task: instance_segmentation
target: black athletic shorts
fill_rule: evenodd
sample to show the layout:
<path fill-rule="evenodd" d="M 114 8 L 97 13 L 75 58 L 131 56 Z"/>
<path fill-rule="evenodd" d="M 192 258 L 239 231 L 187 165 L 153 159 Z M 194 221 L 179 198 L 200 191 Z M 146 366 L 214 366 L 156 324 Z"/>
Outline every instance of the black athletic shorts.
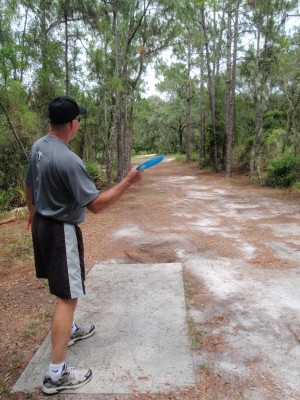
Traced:
<path fill-rule="evenodd" d="M 37 278 L 46 278 L 49 282 L 50 293 L 60 298 L 66 299 L 77 298 L 85 295 L 85 287 L 84 283 L 85 279 L 84 253 L 82 236 L 80 228 L 78 226 L 66 223 L 35 213 L 32 225 L 32 234 L 34 253 L 36 273 Z"/>

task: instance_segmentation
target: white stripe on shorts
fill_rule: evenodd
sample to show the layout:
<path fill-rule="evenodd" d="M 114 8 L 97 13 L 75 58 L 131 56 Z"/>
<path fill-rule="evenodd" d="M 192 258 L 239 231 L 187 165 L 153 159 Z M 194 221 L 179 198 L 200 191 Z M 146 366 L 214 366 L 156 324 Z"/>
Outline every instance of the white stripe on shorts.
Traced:
<path fill-rule="evenodd" d="M 76 298 L 80 297 L 84 295 L 82 281 L 80 264 L 80 260 L 78 248 L 78 244 L 77 237 L 74 225 L 65 223 L 64 224 L 65 244 L 66 248 L 67 266 L 68 270 L 69 282 L 70 286 L 71 298 Z"/>

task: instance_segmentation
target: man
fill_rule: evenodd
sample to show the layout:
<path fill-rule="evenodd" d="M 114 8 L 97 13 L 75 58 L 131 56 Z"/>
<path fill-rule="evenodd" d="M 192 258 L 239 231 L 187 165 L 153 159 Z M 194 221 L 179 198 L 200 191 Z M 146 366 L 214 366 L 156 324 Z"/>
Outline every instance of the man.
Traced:
<path fill-rule="evenodd" d="M 94 213 L 99 212 L 119 199 L 126 190 L 133 184 L 141 181 L 141 173 L 134 169 L 119 183 L 110 189 L 101 193 L 96 188 L 94 183 L 88 174 L 81 159 L 70 150 L 68 145 L 75 136 L 80 124 L 80 115 L 86 114 L 87 110 L 83 107 L 78 105 L 75 100 L 67 96 L 61 96 L 53 100 L 49 105 L 49 132 L 32 146 L 29 164 L 24 185 L 27 205 L 29 210 L 28 227 L 31 226 L 35 261 L 36 277 L 48 279 L 50 292 L 57 298 L 51 329 L 51 361 L 49 367 L 49 374 L 45 376 L 42 389 L 45 394 L 53 394 L 69 388 L 78 388 L 89 382 L 92 377 L 92 370 L 81 370 L 65 365 L 67 347 L 94 334 L 96 328 L 92 325 L 79 327 L 72 321 L 78 298 L 85 294 L 85 277 L 82 235 L 78 226 L 85 218 L 85 208 Z"/>

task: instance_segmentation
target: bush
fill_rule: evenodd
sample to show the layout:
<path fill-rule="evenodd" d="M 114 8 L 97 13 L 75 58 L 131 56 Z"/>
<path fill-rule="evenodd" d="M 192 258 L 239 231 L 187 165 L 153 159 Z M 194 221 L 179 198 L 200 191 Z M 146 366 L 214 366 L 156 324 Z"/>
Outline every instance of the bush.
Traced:
<path fill-rule="evenodd" d="M 101 189 L 107 186 L 107 180 L 105 168 L 94 162 L 90 161 L 85 163 L 86 170 L 94 181 L 98 189 Z"/>
<path fill-rule="evenodd" d="M 0 212 L 7 211 L 8 211 L 14 208 L 20 207 L 25 205 L 25 194 L 23 188 L 17 187 L 13 187 L 6 190 L 4 190 L 0 189 Z"/>
<path fill-rule="evenodd" d="M 271 162 L 268 167 L 267 184 L 274 187 L 288 187 L 293 186 L 293 184 L 300 180 L 300 156 L 295 156 L 285 155 L 279 159 Z"/>
<path fill-rule="evenodd" d="M 293 185 L 293 189 L 298 190 L 300 190 L 300 180 L 297 180 Z"/>
<path fill-rule="evenodd" d="M 5 190 L 0 190 L 0 211 L 4 209 L 6 206 L 8 202 L 8 198 L 7 193 Z"/>
<path fill-rule="evenodd" d="M 186 153 L 181 154 L 177 153 L 173 156 L 175 156 L 176 160 L 182 162 L 186 162 L 187 155 L 186 154 Z M 192 162 L 200 160 L 199 159 L 199 153 L 194 151 L 191 154 L 191 160 Z"/>
<path fill-rule="evenodd" d="M 88 173 L 95 182 L 98 178 L 99 172 L 99 167 L 97 163 L 93 162 L 86 162 L 85 166 Z"/>

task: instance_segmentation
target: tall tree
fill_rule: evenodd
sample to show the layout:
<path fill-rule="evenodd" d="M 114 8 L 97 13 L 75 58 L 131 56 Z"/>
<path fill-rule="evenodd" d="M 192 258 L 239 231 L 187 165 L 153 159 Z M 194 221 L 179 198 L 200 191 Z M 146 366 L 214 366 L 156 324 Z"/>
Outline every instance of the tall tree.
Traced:
<path fill-rule="evenodd" d="M 113 120 L 108 137 L 111 139 L 107 142 L 114 151 L 114 137 L 116 141 L 118 175 L 119 180 L 130 170 L 130 158 L 134 112 L 134 106 L 141 83 L 142 76 L 146 69 L 147 65 L 158 49 L 163 48 L 169 43 L 170 31 L 172 30 L 171 11 L 166 12 L 164 3 L 169 4 L 166 0 L 155 0 L 124 2 L 117 0 L 111 0 L 104 3 L 106 15 L 111 22 L 111 36 L 106 34 L 105 41 L 108 45 L 108 58 L 107 63 L 113 65 L 113 77 L 108 77 L 112 95 L 110 101 L 113 113 Z M 100 44 L 103 42 L 103 34 L 99 31 Z"/>
<path fill-rule="evenodd" d="M 255 61 L 255 66 L 253 79 L 254 81 L 254 94 L 253 98 L 255 106 L 255 120 L 254 137 L 251 152 L 249 178 L 253 181 L 256 170 L 261 181 L 261 164 L 263 133 L 263 115 L 267 108 L 268 88 L 267 82 L 270 74 L 271 66 L 278 54 L 274 45 L 280 38 L 280 33 L 285 26 L 281 23 L 285 18 L 285 14 L 295 6 L 295 2 L 291 1 L 281 0 L 273 4 L 271 0 L 266 0 L 262 2 L 255 0 L 249 5 L 251 11 L 250 15 L 252 15 L 251 23 L 255 30 L 256 38 Z"/>
<path fill-rule="evenodd" d="M 233 137 L 233 133 L 235 114 L 235 100 L 236 78 L 237 51 L 239 19 L 239 12 L 240 0 L 236 0 L 234 6 L 234 11 L 230 0 L 227 4 L 227 51 L 226 74 L 225 110 L 224 118 L 226 135 L 226 177 L 232 177 L 232 157 Z"/>
<path fill-rule="evenodd" d="M 200 23 L 200 30 L 201 36 L 199 52 L 199 64 L 200 76 L 199 99 L 199 155 L 200 161 L 205 159 L 205 154 L 206 130 L 205 104 L 205 71 L 204 48 L 204 35 L 203 24 Z"/>
<path fill-rule="evenodd" d="M 210 53 L 208 40 L 208 36 L 206 22 L 204 6 L 201 9 L 201 20 L 202 30 L 204 37 L 206 53 L 206 57 L 208 80 L 208 88 L 210 103 L 211 126 L 212 134 L 212 143 L 213 141 L 212 150 L 212 161 L 213 171 L 216 172 L 218 171 L 218 149 L 217 134 L 216 121 L 215 88 L 212 70 L 210 62 L 211 58 Z"/>

